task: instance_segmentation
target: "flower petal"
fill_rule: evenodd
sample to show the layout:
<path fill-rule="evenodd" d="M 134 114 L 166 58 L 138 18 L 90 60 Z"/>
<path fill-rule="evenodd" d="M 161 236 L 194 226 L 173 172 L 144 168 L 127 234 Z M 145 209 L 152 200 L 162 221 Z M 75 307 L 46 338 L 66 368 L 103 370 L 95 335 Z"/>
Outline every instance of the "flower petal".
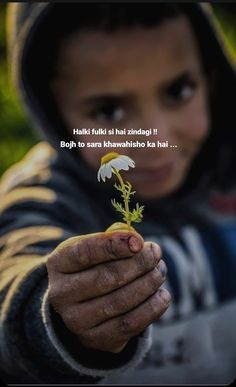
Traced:
<path fill-rule="evenodd" d="M 115 159 L 111 160 L 110 163 L 112 163 L 112 166 L 117 169 L 120 170 L 128 170 L 130 166 L 131 167 L 134 167 L 135 165 L 134 161 L 130 158 L 127 156 L 121 155 Z"/>
<path fill-rule="evenodd" d="M 105 181 L 105 164 L 101 166 L 100 169 L 101 173 L 101 177 L 104 183 Z"/>
<path fill-rule="evenodd" d="M 112 174 L 112 168 L 110 164 L 108 162 L 107 164 L 103 164 L 100 169 L 101 169 L 101 177 L 104 182 L 106 181 L 106 178 L 111 178 Z"/>
<path fill-rule="evenodd" d="M 100 167 L 97 174 L 97 178 L 100 183 L 101 173 L 101 167 Z"/>
<path fill-rule="evenodd" d="M 135 163 L 130 157 L 123 155 L 121 155 L 120 158 L 121 160 L 126 162 L 128 166 L 133 167 L 131 168 L 135 167 Z"/>
<path fill-rule="evenodd" d="M 118 169 L 118 170 L 123 169 L 123 166 L 124 168 L 127 164 L 127 163 L 117 158 L 117 159 L 112 160 L 112 167 Z"/>
<path fill-rule="evenodd" d="M 112 174 L 112 166 L 110 161 L 106 166 L 107 167 L 106 170 L 106 176 L 107 178 L 111 178 Z"/>

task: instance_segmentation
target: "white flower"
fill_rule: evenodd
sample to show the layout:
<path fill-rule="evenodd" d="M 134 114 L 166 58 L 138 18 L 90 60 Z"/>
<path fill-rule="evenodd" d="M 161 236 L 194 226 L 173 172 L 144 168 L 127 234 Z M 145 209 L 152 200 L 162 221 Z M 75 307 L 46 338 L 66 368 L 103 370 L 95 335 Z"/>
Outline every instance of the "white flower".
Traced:
<path fill-rule="evenodd" d="M 106 177 L 107 178 L 111 178 L 113 172 L 113 168 L 117 170 L 117 171 L 122 170 L 129 170 L 129 167 L 135 168 L 135 163 L 132 159 L 127 156 L 123 155 L 119 155 L 118 153 L 114 152 L 110 152 L 101 158 L 101 165 L 98 172 L 97 177 L 99 182 L 100 182 L 100 178 L 105 182 Z"/>

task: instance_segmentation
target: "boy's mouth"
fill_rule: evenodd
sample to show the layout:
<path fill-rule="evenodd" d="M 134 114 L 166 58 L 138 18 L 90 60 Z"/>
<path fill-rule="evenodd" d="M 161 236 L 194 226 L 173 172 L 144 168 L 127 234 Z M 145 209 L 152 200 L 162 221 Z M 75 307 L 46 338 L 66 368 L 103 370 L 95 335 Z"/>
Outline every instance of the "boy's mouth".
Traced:
<path fill-rule="evenodd" d="M 129 178 L 133 183 L 159 181 L 157 182 L 163 181 L 170 177 L 173 172 L 174 167 L 174 163 L 173 161 L 165 164 L 159 167 L 138 168 L 138 167 L 133 171 L 129 172 L 131 171 L 126 172 L 127 178 Z"/>

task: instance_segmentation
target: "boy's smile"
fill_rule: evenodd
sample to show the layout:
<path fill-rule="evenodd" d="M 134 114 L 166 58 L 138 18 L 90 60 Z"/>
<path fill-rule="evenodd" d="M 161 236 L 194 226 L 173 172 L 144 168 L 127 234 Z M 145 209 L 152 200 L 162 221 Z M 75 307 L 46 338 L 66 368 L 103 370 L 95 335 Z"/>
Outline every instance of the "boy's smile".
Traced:
<path fill-rule="evenodd" d="M 59 54 L 57 71 L 51 85 L 60 110 L 71 134 L 73 128 L 133 128 L 158 128 L 158 134 L 147 137 L 137 136 L 108 136 L 111 142 L 131 141 L 167 141 L 171 145 L 177 145 L 177 148 L 99 148 L 91 149 L 86 147 L 80 150 L 87 163 L 97 170 L 100 164 L 100 158 L 109 151 L 115 151 L 130 156 L 136 163 L 136 169 L 124 173 L 137 191 L 138 196 L 146 198 L 160 198 L 178 189 L 183 182 L 194 158 L 209 132 L 210 120 L 207 84 L 196 41 L 190 23 L 184 15 L 164 21 L 160 26 L 150 28 L 138 27 L 124 27 L 112 32 L 82 30 L 62 42 Z M 80 136 L 79 140 L 85 142 L 108 140 L 106 136 Z"/>

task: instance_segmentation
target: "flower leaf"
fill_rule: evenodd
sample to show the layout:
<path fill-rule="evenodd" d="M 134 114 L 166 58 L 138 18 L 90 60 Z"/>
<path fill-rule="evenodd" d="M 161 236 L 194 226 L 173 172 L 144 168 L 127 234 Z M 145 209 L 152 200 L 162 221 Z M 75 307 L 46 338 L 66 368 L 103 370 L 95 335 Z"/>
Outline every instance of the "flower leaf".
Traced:
<path fill-rule="evenodd" d="M 112 198 L 111 202 L 113 206 L 116 210 L 116 211 L 122 213 L 120 214 L 125 215 L 126 212 L 122 205 L 123 204 L 121 204 L 115 201 L 117 200 L 113 199 Z"/>
<path fill-rule="evenodd" d="M 137 223 L 141 222 L 143 217 L 142 213 L 144 209 L 144 206 L 140 206 L 139 203 L 136 203 L 136 208 L 132 210 L 132 212 L 130 214 L 130 220 L 131 222 L 135 222 Z"/>
<path fill-rule="evenodd" d="M 117 190 L 123 192 L 121 185 L 119 185 L 115 183 L 114 186 L 116 189 Z"/>

